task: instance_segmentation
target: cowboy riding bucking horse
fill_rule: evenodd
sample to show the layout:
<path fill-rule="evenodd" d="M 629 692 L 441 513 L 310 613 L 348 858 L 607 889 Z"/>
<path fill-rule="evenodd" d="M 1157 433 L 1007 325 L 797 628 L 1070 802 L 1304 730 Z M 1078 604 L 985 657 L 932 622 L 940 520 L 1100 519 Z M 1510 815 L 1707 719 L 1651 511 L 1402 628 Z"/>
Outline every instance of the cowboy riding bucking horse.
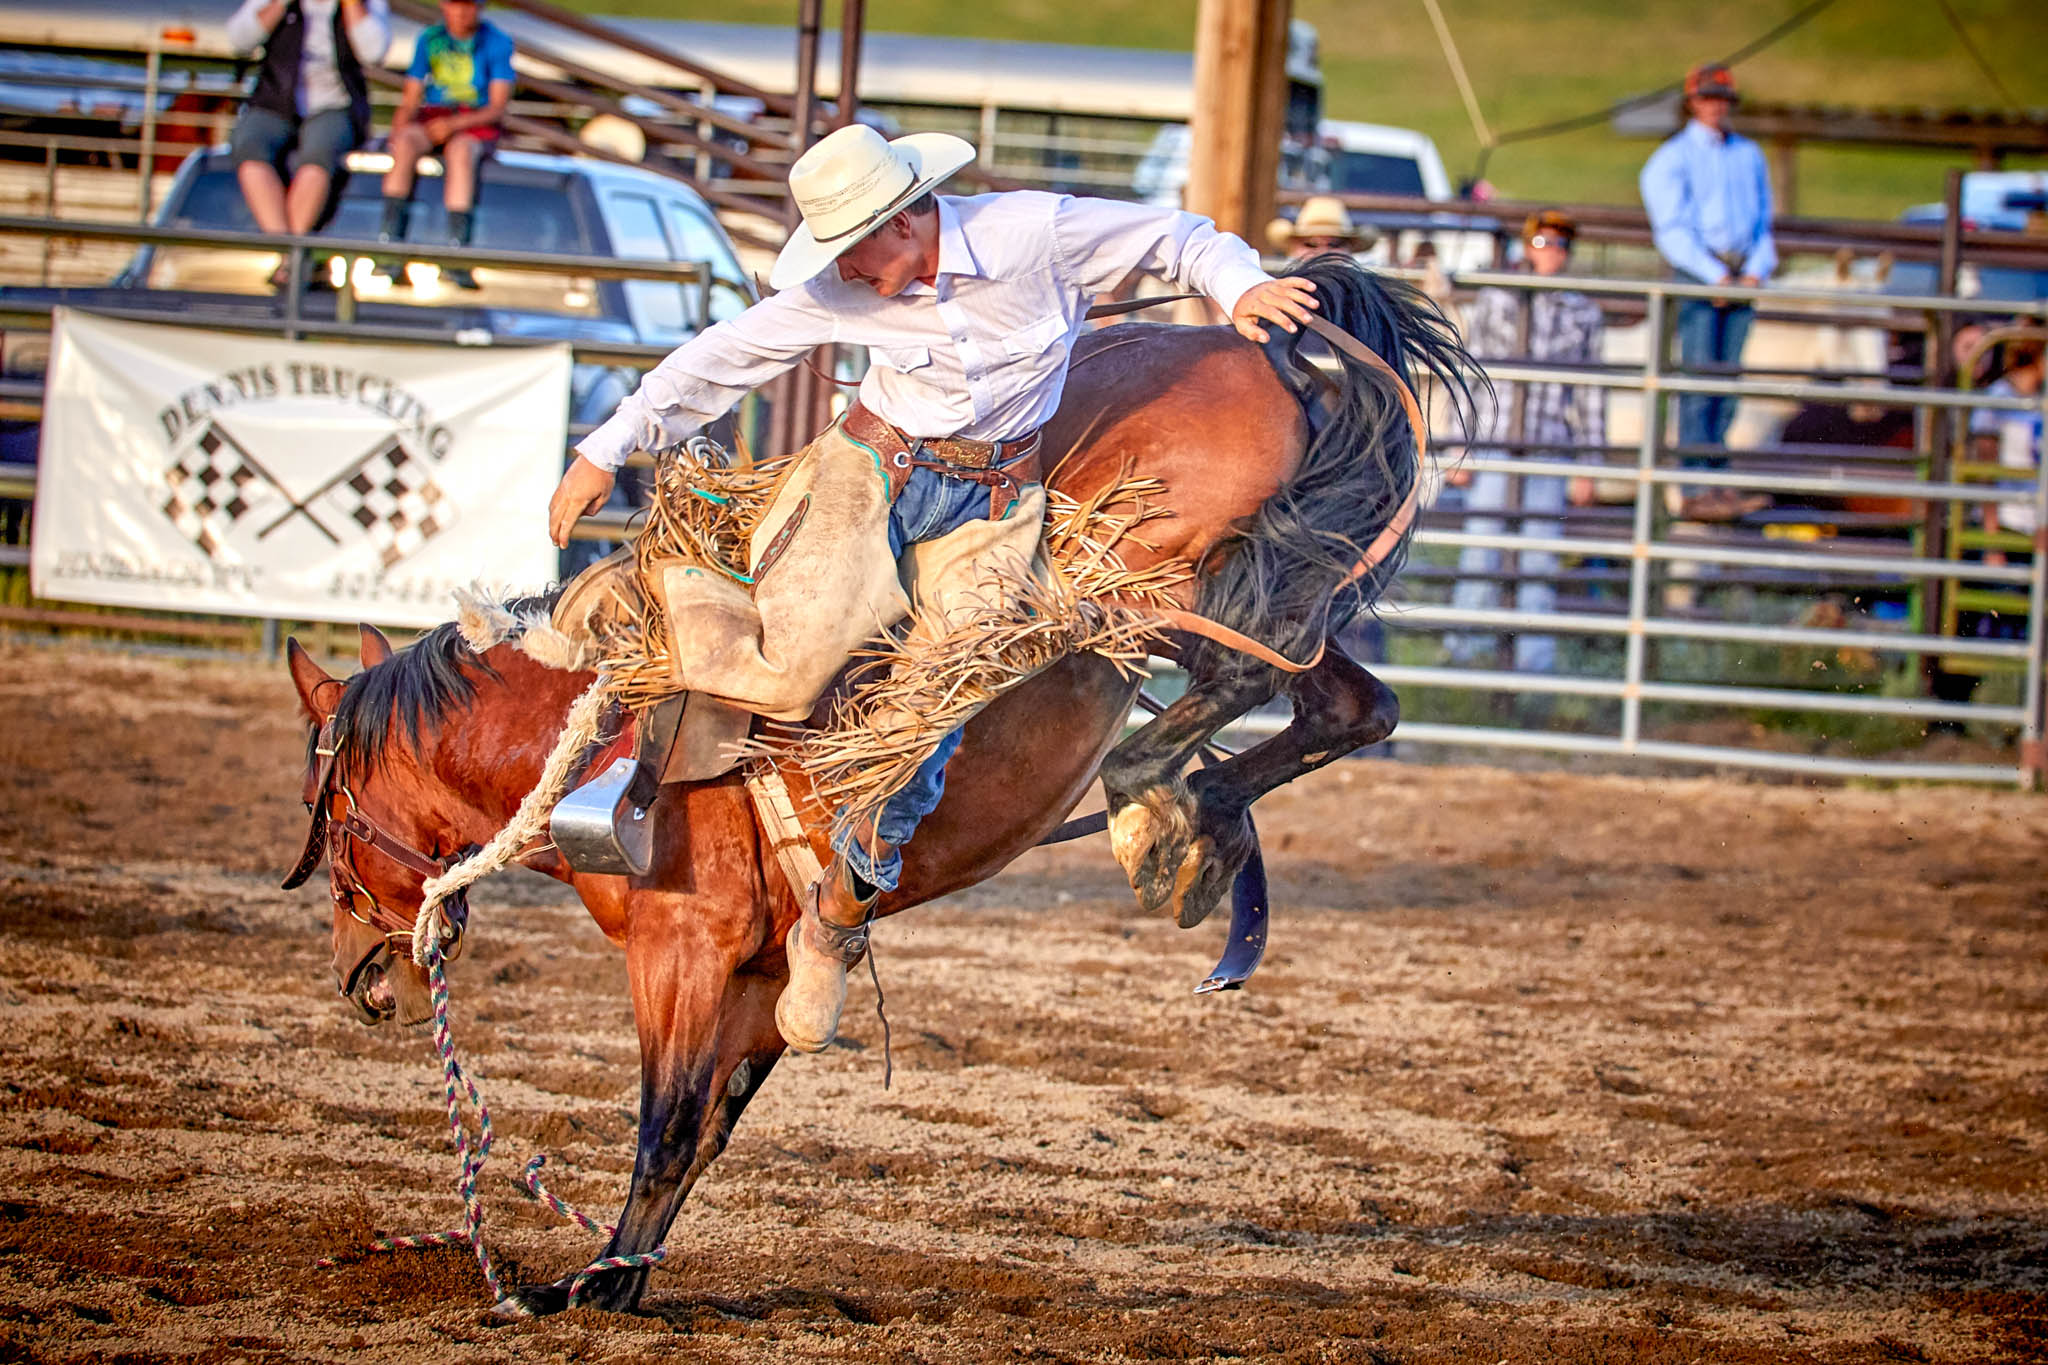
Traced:
<path fill-rule="evenodd" d="M 752 616 L 739 631 L 702 628 L 733 590 L 695 567 L 672 567 L 642 583 L 668 624 L 674 691 L 708 696 L 758 715 L 790 721 L 808 716 L 854 653 L 911 612 L 898 564 L 910 547 L 943 542 L 934 584 L 917 594 L 943 620 L 977 601 L 971 586 L 992 571 L 1027 571 L 1038 555 L 1046 513 L 1038 433 L 1061 403 L 1072 350 L 1093 301 L 1136 271 L 1163 277 L 1214 302 L 1243 337 L 1264 345 L 1269 324 L 1293 334 L 1318 306 L 1312 280 L 1267 277 L 1252 247 L 1193 213 L 1029 190 L 956 198 L 935 190 L 976 156 L 967 141 L 925 132 L 891 140 L 857 124 L 823 138 L 792 165 L 788 185 L 803 218 L 770 272 L 773 295 L 691 340 L 653 368 L 607 422 L 582 440 L 548 507 L 551 539 L 565 546 L 575 521 L 605 505 L 619 467 L 634 451 L 670 451 L 821 345 L 865 345 L 872 361 L 853 405 L 796 460 L 750 542 Z M 939 802 L 960 731 L 954 727 L 874 816 L 833 825 L 831 865 L 801 895 L 801 923 L 787 937 L 789 979 L 774 1012 L 789 1047 L 819 1053 L 833 1042 L 846 996 L 847 969 L 862 959 L 877 896 L 897 887 L 904 845 Z"/>

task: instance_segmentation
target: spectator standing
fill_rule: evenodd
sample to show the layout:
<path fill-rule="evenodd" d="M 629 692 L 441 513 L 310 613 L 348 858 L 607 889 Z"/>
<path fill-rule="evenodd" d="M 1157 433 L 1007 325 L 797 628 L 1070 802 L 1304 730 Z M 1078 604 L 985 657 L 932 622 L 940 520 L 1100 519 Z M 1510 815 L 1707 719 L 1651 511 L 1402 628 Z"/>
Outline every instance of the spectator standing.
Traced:
<path fill-rule="evenodd" d="M 1760 147 L 1727 127 L 1738 94 L 1732 73 L 1722 64 L 1695 66 L 1684 79 L 1687 124 L 1653 153 L 1640 175 L 1640 190 L 1660 253 L 1678 278 L 1698 284 L 1758 287 L 1775 271 L 1778 257 L 1771 233 L 1772 201 L 1767 168 Z M 1755 310 L 1747 303 L 1689 298 L 1678 305 L 1677 328 L 1682 368 L 1738 367 Z M 1682 394 L 1678 402 L 1680 444 L 1690 447 L 1723 446 L 1739 400 L 1732 397 Z M 1733 519 L 1757 504 L 1734 490 L 1707 490 L 1687 499 L 1685 515 L 1694 519 Z M 1685 467 L 1722 468 L 1726 458 L 1687 456 Z"/>
<path fill-rule="evenodd" d="M 258 81 L 231 133 L 230 146 L 239 185 L 259 230 L 274 234 L 308 235 L 326 218 L 332 192 L 347 153 L 362 143 L 370 127 L 370 111 L 364 67 L 380 63 L 390 42 L 387 0 L 245 0 L 226 23 L 229 40 L 239 52 L 260 51 Z M 287 162 L 295 150 L 297 164 L 286 183 Z"/>
<path fill-rule="evenodd" d="M 1597 303 L 1579 290 L 1522 291 L 1495 286 L 1480 290 L 1468 312 L 1467 341 L 1474 355 L 1483 360 L 1526 360 L 1538 364 L 1599 365 L 1605 320 Z M 1553 461 L 1577 458 L 1606 444 L 1605 393 L 1599 386 L 1564 382 L 1504 382 L 1496 387 L 1495 400 L 1482 415 L 1475 455 L 1490 459 L 1522 457 Z M 1456 470 L 1449 480 L 1467 487 L 1468 533 L 1500 535 L 1508 528 L 1515 482 L 1520 484 L 1519 511 L 1519 534 L 1555 538 L 1564 530 L 1558 516 L 1568 505 L 1589 505 L 1594 493 L 1591 479 Z M 1523 227 L 1524 266 L 1538 276 L 1554 276 L 1566 270 L 1577 226 L 1568 215 L 1550 209 L 1529 216 Z M 1514 605 L 1521 612 L 1546 613 L 1555 610 L 1559 556 L 1552 551 L 1520 550 Z M 1552 672 L 1556 667 L 1556 637 L 1523 632 L 1515 636 L 1514 663 L 1519 671 Z M 1491 610 L 1500 603 L 1501 585 L 1491 578 L 1459 578 L 1453 589 L 1453 606 Z M 1498 549 L 1469 547 L 1460 552 L 1459 569 L 1464 574 L 1499 574 L 1505 557 Z M 1455 635 L 1447 642 L 1453 657 L 1468 663 L 1493 646 L 1491 636 Z"/>
<path fill-rule="evenodd" d="M 440 0 L 441 23 L 426 28 L 418 38 L 389 139 L 393 163 L 383 182 L 383 217 L 379 240 L 398 243 L 406 238 L 418 161 L 425 153 L 439 152 L 443 165 L 443 200 L 450 244 L 467 247 L 473 238 L 476 195 L 481 167 L 498 138 L 514 85 L 512 39 L 502 30 L 480 17 L 481 0 Z"/>

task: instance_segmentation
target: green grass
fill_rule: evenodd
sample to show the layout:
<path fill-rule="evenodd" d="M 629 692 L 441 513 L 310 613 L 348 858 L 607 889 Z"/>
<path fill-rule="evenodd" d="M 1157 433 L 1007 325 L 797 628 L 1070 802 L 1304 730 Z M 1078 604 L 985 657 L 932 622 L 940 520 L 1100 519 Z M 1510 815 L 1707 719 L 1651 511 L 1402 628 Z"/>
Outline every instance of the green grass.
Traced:
<path fill-rule="evenodd" d="M 1486 0 L 1441 0 L 1485 114 L 1495 133 L 1586 112 L 1679 78 L 1688 62 L 1731 53 L 1797 10 L 1795 0 L 1572 0 L 1544 5 Z M 1737 69 L 1746 91 L 1763 100 L 1820 104 L 1990 108 L 1998 101 L 1931 0 L 1840 0 L 1812 22 Z M 1341 0 L 1297 0 L 1296 14 L 1316 24 L 1322 38 L 1328 115 L 1422 128 L 1436 139 L 1455 180 L 1474 169 L 1479 148 L 1420 0 L 1364 4 Z M 867 7 L 870 30 L 1182 50 L 1192 46 L 1195 0 L 999 0 L 968 7 L 938 0 L 876 0 Z M 1965 155 L 1812 147 L 1801 153 L 1801 213 L 1888 219 L 1910 204 L 1939 199 L 1945 169 L 1969 164 Z M 1502 148 L 1492 157 L 1487 177 L 1512 198 L 1632 203 L 1636 173 L 1652 144 L 1613 136 L 1603 128 Z M 1952 0 L 1978 45 L 2022 105 L 2048 109 L 2048 7 L 2037 0 Z M 793 26 L 795 0 L 570 0 L 592 12 Z"/>

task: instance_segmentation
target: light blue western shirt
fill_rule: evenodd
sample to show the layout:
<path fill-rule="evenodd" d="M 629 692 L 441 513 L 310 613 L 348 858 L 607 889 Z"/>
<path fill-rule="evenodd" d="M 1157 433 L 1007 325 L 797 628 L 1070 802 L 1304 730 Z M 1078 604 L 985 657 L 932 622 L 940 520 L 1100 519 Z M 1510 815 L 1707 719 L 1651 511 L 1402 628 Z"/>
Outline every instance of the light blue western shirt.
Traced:
<path fill-rule="evenodd" d="M 1703 283 L 1718 283 L 1731 274 L 1768 279 L 1777 266 L 1777 253 L 1771 234 L 1772 198 L 1765 159 L 1757 143 L 1731 132 L 1723 135 L 1694 119 L 1653 153 L 1640 173 L 1639 186 L 1659 252 L 1673 268 Z M 1720 257 L 1734 254 L 1743 262 L 1739 270 L 1730 270 Z"/>

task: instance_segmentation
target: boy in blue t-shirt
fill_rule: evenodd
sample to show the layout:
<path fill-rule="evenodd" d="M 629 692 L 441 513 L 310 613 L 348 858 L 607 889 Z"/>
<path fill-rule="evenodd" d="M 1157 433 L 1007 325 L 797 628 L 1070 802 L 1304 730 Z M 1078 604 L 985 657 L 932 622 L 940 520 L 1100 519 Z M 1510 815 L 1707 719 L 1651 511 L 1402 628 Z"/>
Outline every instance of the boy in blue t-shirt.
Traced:
<path fill-rule="evenodd" d="M 441 23 L 425 29 L 416 39 L 409 71 L 388 141 L 394 163 L 383 181 L 384 213 L 379 240 L 397 242 L 405 239 L 418 159 L 438 149 L 444 166 L 443 198 L 451 244 L 467 246 L 471 241 L 475 200 L 481 165 L 497 138 L 514 85 L 512 40 L 502 30 L 480 18 L 481 0 L 440 0 Z M 458 283 L 469 284 L 466 271 L 449 272 Z"/>

